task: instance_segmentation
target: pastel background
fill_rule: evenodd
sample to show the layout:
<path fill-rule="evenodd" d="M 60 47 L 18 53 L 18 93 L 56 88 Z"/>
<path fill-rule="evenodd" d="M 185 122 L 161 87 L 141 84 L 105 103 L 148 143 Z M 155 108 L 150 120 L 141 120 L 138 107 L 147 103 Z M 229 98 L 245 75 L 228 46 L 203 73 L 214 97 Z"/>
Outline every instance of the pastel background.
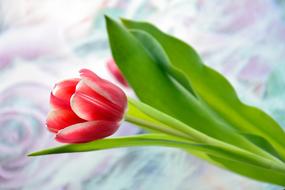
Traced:
<path fill-rule="evenodd" d="M 27 153 L 57 144 L 45 127 L 45 118 L 49 108 L 48 100 L 50 91 L 56 81 L 75 76 L 80 68 L 89 68 L 101 76 L 116 82 L 106 69 L 106 61 L 111 57 L 102 15 L 107 14 L 115 18 L 122 17 L 149 21 L 157 25 L 162 29 L 190 43 L 201 55 L 207 64 L 221 72 L 233 83 L 243 101 L 262 108 L 271 115 L 285 128 L 285 2 L 280 0 L 134 0 L 0 0 L 0 190 L 160 190 L 230 190 L 281 190 L 281 187 L 257 182 L 217 168 L 177 149 L 154 147 L 129 148 L 77 154 L 67 154 L 28 158 Z M 125 123 L 116 135 L 127 135 L 141 132 L 136 128 Z M 131 90 L 125 89 L 131 95 Z"/>

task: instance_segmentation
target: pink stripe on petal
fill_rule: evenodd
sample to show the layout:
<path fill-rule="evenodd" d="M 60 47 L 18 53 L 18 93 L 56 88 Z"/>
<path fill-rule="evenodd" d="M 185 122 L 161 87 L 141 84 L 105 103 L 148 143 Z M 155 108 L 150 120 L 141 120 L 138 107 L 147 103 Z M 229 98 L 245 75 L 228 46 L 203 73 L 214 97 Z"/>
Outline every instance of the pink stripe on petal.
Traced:
<path fill-rule="evenodd" d="M 47 118 L 46 123 L 48 130 L 55 133 L 64 128 L 74 124 L 83 122 L 86 121 L 80 118 L 74 113 L 70 110 L 66 110 L 58 109 L 57 110 L 53 110 L 49 112 Z"/>
<path fill-rule="evenodd" d="M 89 121 L 94 120 L 101 120 L 120 121 L 122 118 L 122 112 L 119 112 L 115 109 L 111 107 L 107 104 L 90 96 L 79 91 L 77 91 L 71 98 L 71 107 L 74 113 L 75 113 L 81 118 Z"/>
<path fill-rule="evenodd" d="M 91 71 L 87 69 L 84 69 L 80 70 L 80 75 L 82 79 L 88 86 L 99 94 L 107 99 L 116 105 L 120 107 L 120 109 L 124 109 L 126 106 L 127 102 L 127 98 L 124 92 L 117 86 L 108 81 L 101 78 Z"/>
<path fill-rule="evenodd" d="M 119 126 L 119 123 L 115 122 L 105 121 L 100 120 L 102 121 L 93 121 L 76 124 L 59 131 L 56 136 L 56 140 L 60 142 L 67 143 L 81 143 L 88 142 L 106 137 L 111 135 L 116 132 Z"/>
<path fill-rule="evenodd" d="M 95 99 L 100 102 L 101 102 L 105 105 L 107 105 L 113 108 L 114 109 L 115 109 L 119 112 L 123 112 L 124 110 L 118 106 L 107 99 L 101 95 L 99 94 L 91 88 L 85 83 L 84 79 L 82 80 L 77 84 L 76 88 L 76 92 L 80 92 L 81 93 L 86 94 L 94 99 Z"/>

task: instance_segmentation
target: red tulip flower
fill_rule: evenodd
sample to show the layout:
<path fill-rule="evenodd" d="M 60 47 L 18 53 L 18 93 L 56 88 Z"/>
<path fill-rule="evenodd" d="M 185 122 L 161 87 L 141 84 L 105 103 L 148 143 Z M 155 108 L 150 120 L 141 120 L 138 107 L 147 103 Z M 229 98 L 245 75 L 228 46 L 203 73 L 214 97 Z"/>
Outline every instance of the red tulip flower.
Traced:
<path fill-rule="evenodd" d="M 125 93 L 120 88 L 106 80 L 101 78 L 91 71 L 83 68 L 80 72 L 80 78 L 69 79 L 57 83 L 51 93 L 50 102 L 52 109 L 49 113 L 47 119 L 47 126 L 50 131 L 56 133 L 56 140 L 60 142 L 69 143 L 81 143 L 103 138 L 111 135 L 116 132 L 124 115 L 127 104 L 127 99 Z"/>
<path fill-rule="evenodd" d="M 113 59 L 109 59 L 111 60 L 107 61 L 107 67 L 108 69 L 116 79 L 117 81 L 126 87 L 128 87 L 128 84 L 126 80 L 121 72 Z"/>

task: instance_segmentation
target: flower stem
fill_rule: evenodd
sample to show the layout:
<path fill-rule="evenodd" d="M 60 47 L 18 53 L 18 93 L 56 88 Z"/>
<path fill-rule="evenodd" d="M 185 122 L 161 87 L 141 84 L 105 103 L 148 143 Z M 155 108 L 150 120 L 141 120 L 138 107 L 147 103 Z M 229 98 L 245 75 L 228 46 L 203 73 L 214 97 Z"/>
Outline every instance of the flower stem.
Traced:
<path fill-rule="evenodd" d="M 164 124 L 160 123 L 160 124 L 155 123 L 145 120 L 138 118 L 128 114 L 126 114 L 125 117 L 125 121 L 127 121 L 134 124 L 139 126 L 143 128 L 149 129 L 157 132 L 161 132 L 166 134 L 175 136 L 180 137 L 184 139 L 191 140 L 193 140 L 190 136 L 180 131 L 173 129 L 169 127 Z"/>

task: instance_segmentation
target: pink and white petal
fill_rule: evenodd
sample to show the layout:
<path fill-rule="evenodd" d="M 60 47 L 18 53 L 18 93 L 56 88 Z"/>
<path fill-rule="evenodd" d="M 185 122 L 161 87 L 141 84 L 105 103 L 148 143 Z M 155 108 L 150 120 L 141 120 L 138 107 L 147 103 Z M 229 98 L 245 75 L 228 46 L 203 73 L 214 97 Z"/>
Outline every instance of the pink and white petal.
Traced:
<path fill-rule="evenodd" d="M 88 86 L 89 85 L 85 84 L 84 80 L 82 80 L 77 84 L 76 88 L 76 92 L 79 92 L 87 95 L 100 102 L 105 105 L 105 104 L 115 109 L 119 112 L 123 112 L 125 110 L 123 110 L 118 106 L 107 99 L 101 95 L 99 94 Z"/>
<path fill-rule="evenodd" d="M 111 135 L 116 132 L 119 126 L 119 122 L 101 121 L 91 121 L 89 122 L 79 123 L 68 127 L 63 129 L 58 132 L 55 139 L 60 142 L 67 143 L 82 143 L 89 142 L 95 140 L 104 138 Z"/>
<path fill-rule="evenodd" d="M 112 107 L 105 103 L 79 91 L 77 91 L 71 98 L 71 107 L 74 113 L 79 117 L 83 119 L 88 121 L 95 120 L 104 120 L 115 121 L 119 121 L 123 118 L 123 113 L 118 111 Z"/>
<path fill-rule="evenodd" d="M 56 109 L 58 110 L 53 110 L 49 112 L 47 117 L 46 124 L 49 131 L 56 133 L 60 130 L 74 124 L 83 122 L 86 121 L 80 118 L 74 113 L 70 110 Z"/>
<path fill-rule="evenodd" d="M 119 87 L 108 81 L 101 78 L 91 71 L 87 69 L 83 69 L 79 71 L 82 79 L 88 86 L 99 94 L 107 99 L 116 105 L 123 109 L 126 107 L 127 103 L 127 98 L 125 94 Z"/>
<path fill-rule="evenodd" d="M 75 92 L 76 86 L 80 80 L 79 78 L 72 78 L 74 79 L 70 79 L 62 81 L 56 84 L 55 85 L 52 91 L 52 94 L 56 97 L 60 99 L 65 100 L 69 102 L 70 99 L 74 92 Z"/>

